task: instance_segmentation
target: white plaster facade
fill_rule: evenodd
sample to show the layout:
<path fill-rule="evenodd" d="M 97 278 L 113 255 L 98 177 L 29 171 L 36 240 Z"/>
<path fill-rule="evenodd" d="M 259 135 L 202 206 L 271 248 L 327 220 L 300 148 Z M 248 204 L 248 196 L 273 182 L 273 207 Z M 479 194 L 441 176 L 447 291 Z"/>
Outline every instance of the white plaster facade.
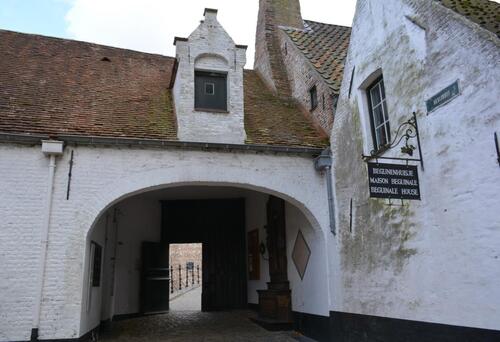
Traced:
<path fill-rule="evenodd" d="M 500 224 L 499 207 L 500 175 L 493 137 L 494 131 L 500 130 L 500 105 L 498 101 L 500 85 L 500 41 L 495 35 L 433 1 L 394 0 L 390 1 L 359 0 L 357 6 L 338 109 L 331 138 L 334 161 L 340 254 L 330 258 L 340 261 L 336 268 L 342 275 L 330 284 L 333 297 L 331 310 L 344 312 L 500 330 Z M 370 154 L 372 143 L 364 85 L 381 73 L 384 79 L 387 103 L 393 137 L 398 126 L 411 117 L 412 111 L 417 113 L 425 171 L 419 166 L 421 201 L 406 201 L 404 206 L 388 206 L 386 200 L 369 198 L 367 167 L 360 154 Z M 460 96 L 428 114 L 424 101 L 455 81 L 459 80 Z M 399 148 L 386 152 L 383 157 L 401 156 Z M 353 199 L 352 223 L 350 228 L 350 199 Z M 351 94 L 349 90 L 353 68 L 355 68 Z"/>
<path fill-rule="evenodd" d="M 176 39 L 176 55 L 178 66 L 173 92 L 178 130 L 178 139 L 184 141 L 193 141 L 243 144 L 247 138 L 244 127 L 243 68 L 246 62 L 246 47 L 237 46 L 217 20 L 217 11 L 208 9 L 205 12 L 205 18 L 198 27 L 186 40 Z M 195 70 L 227 73 L 227 112 L 207 112 L 196 110 L 194 105 L 195 94 L 194 90 Z"/>
<path fill-rule="evenodd" d="M 492 133 L 500 128 L 500 106 L 497 101 L 500 75 L 499 38 L 436 3 L 413 0 L 359 0 L 332 137 L 337 236 L 331 235 L 325 175 L 316 172 L 311 156 L 281 153 L 201 151 L 175 147 L 158 149 L 106 145 L 82 146 L 68 145 L 57 163 L 50 220 L 47 257 L 42 295 L 40 339 L 77 338 L 114 315 L 136 313 L 139 305 L 139 240 L 159 241 L 160 209 L 151 194 L 158 190 L 176 199 L 186 195 L 175 191 L 181 187 L 232 187 L 230 191 L 215 195 L 208 190 L 194 197 L 238 195 L 246 199 L 246 230 L 259 229 L 262 241 L 265 236 L 265 202 L 269 194 L 284 198 L 286 205 L 288 269 L 294 311 L 324 316 L 335 311 L 500 330 L 500 232 L 498 167 Z M 40 253 L 49 161 L 38 146 L 1 143 L 0 148 L 0 314 L 0 342 L 29 340 L 37 292 L 35 278 Z M 243 90 L 244 48 L 236 46 L 217 21 L 214 11 L 209 11 L 197 30 L 186 40 L 177 40 L 178 71 L 173 91 L 180 140 L 242 144 L 245 140 Z M 388 206 L 384 200 L 369 199 L 366 165 L 359 157 L 372 149 L 364 86 L 381 73 L 384 77 L 390 119 L 393 130 L 417 111 L 425 170 L 419 169 L 422 201 L 406 202 L 404 206 Z M 194 107 L 194 70 L 228 72 L 229 113 L 195 112 Z M 92 239 L 104 246 L 103 287 L 88 289 L 89 244 Z M 300 279 L 291 260 L 293 244 L 300 228 L 312 252 L 304 279 Z M 426 115 L 425 100 L 458 78 L 462 94 L 446 105 Z M 269 276 L 266 260 L 261 258 L 261 280 L 248 282 L 248 302 L 257 303 L 256 289 L 264 289 Z M 70 197 L 66 200 L 70 151 L 75 151 Z M 399 156 L 395 151 L 388 151 L 383 156 Z M 351 72 L 356 67 L 350 95 Z M 112 266 L 110 256 L 117 257 L 117 263 Z"/>
<path fill-rule="evenodd" d="M 106 307 L 95 310 L 100 294 L 94 293 L 91 313 L 85 313 L 87 293 L 86 264 L 90 230 L 100 233 L 91 237 L 101 243 L 108 213 L 108 234 L 113 232 L 109 209 L 128 203 L 120 201 L 130 196 L 156 189 L 187 185 L 225 185 L 276 195 L 288 201 L 287 220 L 290 216 L 288 253 L 292 252 L 296 229 L 301 228 L 313 252 L 309 268 L 324 270 L 319 273 L 307 271 L 304 280 L 300 282 L 291 260 L 288 265 L 292 291 L 311 298 L 305 303 L 295 299 L 294 310 L 323 315 L 328 315 L 327 263 L 326 245 L 329 233 L 327 200 L 324 177 L 314 170 L 312 158 L 290 155 L 271 155 L 265 154 L 169 150 L 125 149 L 101 147 L 79 147 L 67 146 L 63 156 L 57 159 L 53 198 L 40 328 L 40 339 L 76 338 L 98 324 L 99 311 L 104 312 L 102 317 L 134 310 L 135 300 L 130 300 L 129 307 L 115 306 L 113 311 Z M 2 221 L 0 245 L 2 267 L 0 273 L 2 284 L 1 300 L 0 341 L 28 340 L 31 328 L 35 289 L 33 280 L 40 251 L 40 235 L 44 205 L 44 192 L 48 171 L 48 158 L 43 155 L 39 146 L 31 147 L 3 144 L 0 147 L 0 170 L 2 175 L 0 186 L 4 190 L 0 204 Z M 133 209 L 149 216 L 151 220 L 159 219 L 153 207 L 140 202 L 135 204 Z M 74 149 L 74 165 L 71 186 L 70 199 L 66 200 L 70 151 Z M 122 276 L 117 274 L 116 282 L 121 277 L 129 277 L 135 266 L 133 252 Z M 262 198 L 249 199 L 249 205 L 259 207 L 263 210 Z M 154 231 L 147 229 L 141 233 L 152 239 L 156 236 Z M 263 220 L 257 216 L 254 223 L 248 222 L 249 226 L 261 226 Z M 134 225 L 134 221 L 126 219 L 129 225 Z M 254 283 L 254 290 L 262 286 Z M 129 216 L 135 213 L 128 208 Z"/>

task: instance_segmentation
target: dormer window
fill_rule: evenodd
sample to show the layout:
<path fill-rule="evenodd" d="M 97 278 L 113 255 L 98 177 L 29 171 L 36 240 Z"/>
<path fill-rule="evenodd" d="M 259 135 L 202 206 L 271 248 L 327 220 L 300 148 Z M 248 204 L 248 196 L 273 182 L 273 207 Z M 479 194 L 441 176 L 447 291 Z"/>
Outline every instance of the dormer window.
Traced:
<path fill-rule="evenodd" d="M 195 109 L 199 111 L 227 111 L 227 74 L 214 72 L 196 71 L 195 74 Z"/>

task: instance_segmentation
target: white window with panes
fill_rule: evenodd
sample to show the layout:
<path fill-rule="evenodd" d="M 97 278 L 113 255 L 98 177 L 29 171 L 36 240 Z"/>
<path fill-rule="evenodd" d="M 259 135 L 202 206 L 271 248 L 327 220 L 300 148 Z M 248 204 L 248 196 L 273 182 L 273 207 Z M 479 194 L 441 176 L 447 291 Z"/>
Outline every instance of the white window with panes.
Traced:
<path fill-rule="evenodd" d="M 387 108 L 384 84 L 383 77 L 381 76 L 368 86 L 367 90 L 369 112 L 370 114 L 370 121 L 373 140 L 374 150 L 378 152 L 384 149 L 391 141 L 389 118 Z"/>

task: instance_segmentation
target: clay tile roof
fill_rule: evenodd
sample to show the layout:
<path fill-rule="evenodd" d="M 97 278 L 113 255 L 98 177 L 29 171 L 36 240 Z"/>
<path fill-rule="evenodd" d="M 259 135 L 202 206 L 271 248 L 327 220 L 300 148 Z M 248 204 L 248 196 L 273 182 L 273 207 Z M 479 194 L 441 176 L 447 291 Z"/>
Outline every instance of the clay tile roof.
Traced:
<path fill-rule="evenodd" d="M 328 24 L 305 20 L 305 29 L 282 28 L 297 47 L 308 59 L 325 80 L 334 93 L 338 94 L 340 90 L 342 80 L 344 65 L 344 61 L 347 55 L 351 29 L 348 27 Z"/>
<path fill-rule="evenodd" d="M 244 94 L 245 116 L 245 127 L 247 135 L 247 143 L 252 144 L 267 144 L 306 147 L 316 147 L 323 148 L 328 146 L 328 139 L 320 134 L 313 126 L 311 122 L 304 115 L 295 103 L 280 99 L 272 94 L 267 88 L 256 72 L 252 70 L 244 70 Z"/>
<path fill-rule="evenodd" d="M 92 44 L 83 42 L 32 35 L 0 30 L 0 132 L 6 132 L 85 135 L 142 138 L 176 139 L 176 126 L 169 87 L 174 62 L 173 58 Z"/>
<path fill-rule="evenodd" d="M 170 87 L 175 63 L 174 58 L 82 42 L 0 30 L 0 133 L 23 133 L 56 135 L 71 135 L 171 140 L 177 140 L 177 126 Z M 291 105 L 273 97 L 254 72 L 245 72 L 245 94 L 246 124 L 248 143 L 305 147 L 323 147 L 325 141 L 295 105 Z"/>
<path fill-rule="evenodd" d="M 435 0 L 444 6 L 460 14 L 489 31 L 495 34 L 500 38 L 500 4 L 494 1 L 484 0 Z"/>

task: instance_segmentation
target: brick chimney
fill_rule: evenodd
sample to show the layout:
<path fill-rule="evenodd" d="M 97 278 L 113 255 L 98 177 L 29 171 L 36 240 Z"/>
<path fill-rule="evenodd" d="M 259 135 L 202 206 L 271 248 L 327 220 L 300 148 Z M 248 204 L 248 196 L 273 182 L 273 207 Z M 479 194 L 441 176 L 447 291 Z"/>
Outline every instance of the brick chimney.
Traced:
<path fill-rule="evenodd" d="M 279 26 L 293 27 L 300 29 L 304 29 L 300 8 L 300 4 L 299 0 L 259 0 L 259 11 L 256 35 L 256 47 L 254 69 L 259 73 L 270 88 L 280 97 L 286 98 L 291 96 L 291 92 L 287 75 L 284 65 L 281 49 L 281 41 L 282 37 Z"/>

